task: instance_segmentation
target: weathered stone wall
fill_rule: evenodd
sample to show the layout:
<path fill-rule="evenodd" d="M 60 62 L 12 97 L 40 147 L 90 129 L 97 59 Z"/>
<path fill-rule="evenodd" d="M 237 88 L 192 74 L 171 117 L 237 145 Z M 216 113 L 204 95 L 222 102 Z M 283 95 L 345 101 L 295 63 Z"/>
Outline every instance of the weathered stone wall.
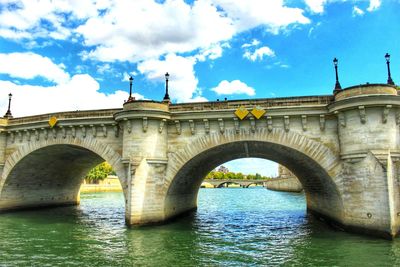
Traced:
<path fill-rule="evenodd" d="M 93 167 L 93 163 L 97 164 L 103 161 L 99 156 L 87 150 L 76 147 L 54 146 L 50 146 L 35 151 L 22 158 L 9 174 L 7 180 L 3 185 L 0 201 L 0 210 L 17 209 L 31 207 L 73 204 L 79 203 L 79 196 L 78 194 L 81 180 L 88 171 Z"/>
<path fill-rule="evenodd" d="M 123 156 L 130 178 L 128 182 L 128 193 L 126 209 L 126 220 L 129 225 L 157 223 L 164 220 L 164 213 L 160 211 L 164 208 L 162 189 L 167 159 L 167 131 L 166 121 L 169 117 L 168 104 L 149 101 L 126 103 L 123 110 L 115 115 L 116 120 L 119 122 L 123 129 Z"/>
<path fill-rule="evenodd" d="M 210 133 L 198 136 L 192 143 L 188 143 L 178 151 L 170 154 L 166 179 L 172 183 L 168 188 L 167 199 L 171 196 L 175 201 L 167 201 L 166 217 L 177 215 L 182 210 L 189 210 L 195 208 L 193 200 L 188 200 L 189 192 L 195 199 L 199 185 L 207 173 L 220 164 L 233 159 L 247 157 L 259 157 L 273 160 L 291 167 L 302 180 L 309 191 L 309 198 L 315 200 L 308 208 L 317 210 L 323 213 L 328 211 L 329 217 L 340 217 L 341 209 L 341 200 L 326 171 L 334 168 L 338 165 L 337 157 L 325 146 L 293 131 L 288 131 L 274 128 L 270 131 L 264 128 L 256 129 L 254 133 L 243 128 L 238 134 L 234 129 L 225 128 L 223 135 L 218 132 L 219 127 L 213 131 L 211 123 Z M 179 203 L 179 208 L 173 205 L 174 202 Z M 178 201 L 180 195 L 182 195 L 182 200 Z M 185 207 L 180 203 L 185 203 Z"/>
<path fill-rule="evenodd" d="M 0 210 L 17 209 L 31 207 L 75 204 L 79 203 L 79 187 L 83 178 L 92 167 L 105 160 L 111 164 L 120 177 L 122 183 L 126 188 L 126 173 L 121 159 L 122 147 L 122 137 L 119 129 L 112 117 L 100 118 L 96 120 L 92 116 L 94 112 L 75 112 L 76 117 L 71 118 L 69 113 L 60 116 L 60 120 L 54 128 L 50 128 L 48 121 L 49 115 L 35 116 L 10 120 L 7 125 L 7 131 L 0 132 L 0 144 L 4 142 L 0 149 L 0 154 L 4 159 L 0 182 Z M 105 112 L 99 111 L 100 115 Z"/>
<path fill-rule="evenodd" d="M 298 179 L 294 176 L 290 176 L 292 177 L 280 178 L 276 178 L 272 180 L 270 180 L 266 182 L 265 183 L 266 188 L 270 190 L 286 192 L 300 192 L 304 189 Z"/>
<path fill-rule="evenodd" d="M 136 101 L 125 103 L 124 109 L 78 112 L 68 112 L 56 114 L 60 120 L 51 130 L 47 122 L 52 114 L 0 121 L 0 209 L 48 205 L 79 203 L 76 188 L 85 172 L 100 161 L 106 160 L 113 166 L 120 178 L 126 199 L 126 220 L 128 224 L 141 224 L 158 223 L 196 208 L 198 188 L 207 173 L 218 165 L 230 160 L 249 157 L 263 158 L 275 161 L 289 168 L 302 184 L 305 192 L 309 211 L 329 219 L 347 229 L 379 234 L 392 237 L 399 233 L 400 217 L 399 179 L 400 139 L 399 131 L 400 115 L 400 101 L 395 88 L 388 85 L 365 85 L 346 89 L 333 96 L 286 98 L 183 104 L 172 105 L 153 101 Z M 268 111 L 258 119 L 249 113 L 242 121 L 234 115 L 235 110 L 241 106 L 250 111 L 257 106 Z"/>
<path fill-rule="evenodd" d="M 304 189 L 303 188 L 300 182 L 296 176 L 288 169 L 282 165 L 278 165 L 278 177 L 272 180 L 266 182 L 266 185 L 267 189 L 278 191 L 289 192 L 300 192 Z"/>
<path fill-rule="evenodd" d="M 285 167 L 281 165 L 278 165 L 278 178 L 288 178 L 295 177 L 295 176 L 290 170 Z"/>
<path fill-rule="evenodd" d="M 393 160 L 398 161 L 399 143 L 398 110 L 393 108 L 392 102 L 381 103 L 377 100 L 372 105 L 372 97 L 365 98 L 361 97 L 350 102 L 346 99 L 336 102 L 332 109 L 337 113 L 339 122 L 338 129 L 341 157 L 343 161 L 341 173 L 333 178 L 340 187 L 343 200 L 345 213 L 343 224 L 348 228 L 368 233 L 372 232 L 394 237 L 399 231 L 399 195 L 394 192 L 399 192 L 398 177 Z"/>

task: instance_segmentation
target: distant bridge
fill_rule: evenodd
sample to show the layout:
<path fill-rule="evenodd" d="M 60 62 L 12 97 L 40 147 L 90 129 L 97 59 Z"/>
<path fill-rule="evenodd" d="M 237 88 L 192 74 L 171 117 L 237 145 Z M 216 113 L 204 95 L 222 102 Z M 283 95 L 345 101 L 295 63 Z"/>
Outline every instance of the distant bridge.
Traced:
<path fill-rule="evenodd" d="M 265 184 L 268 180 L 258 180 L 232 179 L 207 179 L 203 181 L 203 183 L 207 183 L 213 185 L 215 189 L 216 188 L 220 188 L 230 184 L 237 184 L 241 186 L 239 187 L 247 188 L 251 185 L 260 185 L 264 186 Z"/>

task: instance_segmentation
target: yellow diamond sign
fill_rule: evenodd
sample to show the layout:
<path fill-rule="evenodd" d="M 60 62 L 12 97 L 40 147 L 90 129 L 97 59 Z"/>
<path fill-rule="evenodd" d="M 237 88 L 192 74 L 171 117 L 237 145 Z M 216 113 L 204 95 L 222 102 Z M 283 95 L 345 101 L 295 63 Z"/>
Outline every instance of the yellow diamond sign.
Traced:
<path fill-rule="evenodd" d="M 50 128 L 52 128 L 56 125 L 58 120 L 57 119 L 55 116 L 52 116 L 49 120 L 48 122 L 50 126 Z"/>
<path fill-rule="evenodd" d="M 249 113 L 249 111 L 245 109 L 246 108 L 242 106 L 238 108 L 234 113 L 240 120 L 243 120 Z"/>
<path fill-rule="evenodd" d="M 259 106 L 256 106 L 251 112 L 254 116 L 255 117 L 258 119 L 259 119 L 267 112 Z"/>

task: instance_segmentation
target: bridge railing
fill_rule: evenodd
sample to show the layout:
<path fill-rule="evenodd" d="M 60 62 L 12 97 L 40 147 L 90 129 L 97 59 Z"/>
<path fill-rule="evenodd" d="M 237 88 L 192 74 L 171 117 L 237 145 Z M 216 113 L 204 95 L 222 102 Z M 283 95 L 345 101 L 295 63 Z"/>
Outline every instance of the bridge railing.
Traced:
<path fill-rule="evenodd" d="M 289 97 L 279 98 L 270 98 L 258 99 L 219 101 L 207 102 L 171 104 L 169 108 L 171 112 L 191 111 L 212 110 L 235 109 L 241 106 L 252 108 L 255 106 L 260 106 L 264 108 L 277 107 L 283 107 L 311 105 L 328 105 L 334 101 L 333 95 L 326 95 L 324 96 Z M 10 119 L 8 124 L 12 125 L 43 121 L 47 121 L 50 117 L 54 116 L 58 119 L 71 119 L 94 118 L 101 118 L 108 117 L 112 118 L 114 113 L 123 110 L 121 109 L 101 109 L 99 110 L 69 111 L 22 117 Z"/>
<path fill-rule="evenodd" d="M 333 95 L 326 95 L 324 96 L 293 97 L 277 98 L 251 99 L 245 100 L 227 100 L 208 102 L 190 103 L 186 103 L 174 104 L 170 106 L 170 112 L 179 111 L 196 111 L 205 110 L 228 109 L 236 109 L 241 106 L 251 108 L 257 105 L 265 108 L 274 107 L 294 106 L 309 105 L 328 105 L 334 101 Z"/>
<path fill-rule="evenodd" d="M 35 122 L 43 121 L 47 121 L 53 116 L 57 117 L 57 119 L 75 119 L 90 118 L 94 118 L 113 117 L 113 114 L 121 110 L 122 109 L 101 109 L 103 110 L 98 110 L 72 111 L 52 113 L 23 117 L 15 118 L 10 119 L 8 124 L 11 125 L 28 123 Z"/>

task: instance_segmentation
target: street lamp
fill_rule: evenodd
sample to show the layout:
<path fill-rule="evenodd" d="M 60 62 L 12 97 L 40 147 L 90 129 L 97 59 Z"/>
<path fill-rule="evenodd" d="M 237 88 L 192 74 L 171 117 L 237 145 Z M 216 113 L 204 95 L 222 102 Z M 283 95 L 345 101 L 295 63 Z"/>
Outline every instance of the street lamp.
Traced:
<path fill-rule="evenodd" d="M 130 87 L 129 96 L 127 102 L 131 102 L 135 100 L 134 96 L 133 98 L 132 95 L 132 86 L 133 80 L 134 80 L 132 76 L 131 75 L 129 79 Z"/>
<path fill-rule="evenodd" d="M 10 110 L 11 106 L 12 95 L 10 92 L 8 96 L 9 96 L 9 98 L 8 109 L 5 115 L 3 116 L 7 118 L 12 118 L 11 109 Z"/>
<path fill-rule="evenodd" d="M 390 66 L 390 54 L 386 53 L 385 56 L 387 67 L 388 75 L 387 84 L 394 85 L 394 83 L 391 77 Z"/>
<path fill-rule="evenodd" d="M 334 94 L 338 93 L 342 88 L 341 87 L 340 82 L 339 84 L 338 71 L 338 59 L 335 57 L 333 60 L 335 70 L 336 80 L 334 91 Z"/>
<path fill-rule="evenodd" d="M 165 95 L 163 100 L 166 101 L 170 101 L 169 93 L 168 92 L 168 88 L 169 76 L 170 76 L 168 72 L 165 74 L 165 75 L 166 84 Z"/>

